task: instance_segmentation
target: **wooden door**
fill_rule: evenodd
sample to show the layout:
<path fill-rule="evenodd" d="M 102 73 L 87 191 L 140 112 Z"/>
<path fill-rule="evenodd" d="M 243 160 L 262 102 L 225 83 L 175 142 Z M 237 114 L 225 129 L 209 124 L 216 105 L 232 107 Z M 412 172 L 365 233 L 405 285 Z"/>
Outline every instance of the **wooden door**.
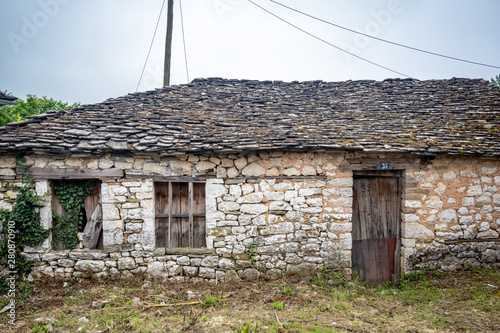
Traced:
<path fill-rule="evenodd" d="M 353 269 L 357 271 L 361 279 L 375 286 L 390 281 L 395 281 L 399 275 L 399 249 L 400 201 L 400 178 L 396 177 L 368 176 L 355 176 L 353 190 L 353 228 L 352 235 L 353 239 L 352 258 Z"/>

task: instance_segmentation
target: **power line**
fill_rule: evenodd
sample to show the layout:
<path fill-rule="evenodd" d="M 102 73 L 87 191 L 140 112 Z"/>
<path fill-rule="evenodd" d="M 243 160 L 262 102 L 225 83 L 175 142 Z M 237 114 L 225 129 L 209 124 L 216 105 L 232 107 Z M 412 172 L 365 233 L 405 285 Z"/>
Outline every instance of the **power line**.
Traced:
<path fill-rule="evenodd" d="M 136 88 L 135 92 L 137 92 L 144 73 L 147 63 L 152 47 L 155 37 L 160 20 L 163 11 L 164 3 L 165 5 L 165 0 L 163 0 L 162 5 L 160 9 L 160 14 L 159 14 L 157 22 L 152 39 L 148 52 L 142 71 L 140 77 L 138 84 Z"/>
<path fill-rule="evenodd" d="M 182 0 L 179 0 L 180 9 L 181 25 L 182 35 L 184 51 L 185 64 L 187 80 L 188 84 L 190 82 L 189 77 L 188 66 L 187 57 L 186 46 L 184 30 L 183 16 L 182 5 Z"/>
<path fill-rule="evenodd" d="M 329 42 L 303 29 L 284 19 L 266 9 L 251 0 L 247 0 L 251 3 L 262 10 L 282 21 L 286 23 L 308 35 L 324 43 L 350 55 L 376 66 L 392 72 L 397 74 L 409 78 L 413 78 L 410 76 L 402 73 L 391 69 L 382 65 L 376 63 L 348 51 Z"/>
<path fill-rule="evenodd" d="M 351 29 L 345 27 L 337 24 L 332 23 L 314 16 L 298 10 L 280 3 L 274 0 L 269 0 L 278 5 L 311 18 L 338 28 L 361 35 L 370 38 L 390 44 L 397 46 L 424 53 L 445 58 L 457 61 L 493 68 L 500 69 L 500 67 L 492 65 L 476 62 L 454 57 L 441 54 L 421 49 L 398 43 L 387 40 L 370 35 Z"/>

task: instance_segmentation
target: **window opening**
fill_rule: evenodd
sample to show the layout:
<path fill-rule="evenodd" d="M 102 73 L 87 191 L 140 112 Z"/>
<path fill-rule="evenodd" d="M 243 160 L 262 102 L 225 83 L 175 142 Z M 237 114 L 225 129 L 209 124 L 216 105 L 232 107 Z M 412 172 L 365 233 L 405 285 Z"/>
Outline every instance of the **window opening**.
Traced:
<path fill-rule="evenodd" d="M 155 185 L 155 193 L 156 205 L 155 209 L 156 223 L 156 246 L 169 248 L 184 247 L 197 248 L 206 247 L 206 229 L 205 206 L 205 183 L 197 182 L 157 182 Z"/>
<path fill-rule="evenodd" d="M 80 248 L 97 249 L 103 249 L 102 214 L 102 209 L 100 199 L 101 182 L 96 180 L 54 180 L 52 183 L 52 199 L 53 221 L 54 229 L 52 233 L 52 240 L 53 248 L 57 250 Z M 73 214 L 72 221 L 68 220 L 69 214 L 63 206 L 68 207 L 68 200 L 76 199 L 82 200 L 81 196 L 87 194 L 80 206 Z M 86 186 L 81 186 L 85 184 L 89 184 Z M 77 221 L 74 220 L 76 215 Z M 65 202 L 64 206 L 62 202 L 61 201 Z"/>

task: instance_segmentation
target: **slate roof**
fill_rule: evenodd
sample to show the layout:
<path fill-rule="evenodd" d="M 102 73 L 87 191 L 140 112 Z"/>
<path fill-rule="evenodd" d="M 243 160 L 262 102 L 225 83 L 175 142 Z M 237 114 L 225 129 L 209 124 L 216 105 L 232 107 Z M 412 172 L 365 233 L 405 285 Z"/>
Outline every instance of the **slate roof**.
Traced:
<path fill-rule="evenodd" d="M 377 152 L 405 152 L 423 155 L 449 154 L 458 155 L 476 155 L 500 157 L 500 90 L 483 79 L 418 80 L 408 79 L 403 80 L 327 82 L 319 81 L 295 82 L 212 79 L 195 79 L 189 84 L 172 86 L 151 91 L 136 93 L 98 103 L 36 116 L 32 120 L 9 124 L 0 130 L 0 151 L 40 151 L 52 153 L 95 153 L 114 152 L 122 154 L 149 153 L 202 152 L 206 151 L 225 152 L 320 149 Z"/>
<path fill-rule="evenodd" d="M 6 101 L 11 102 L 17 100 L 18 98 L 7 94 L 1 91 L 0 92 L 0 101 Z"/>

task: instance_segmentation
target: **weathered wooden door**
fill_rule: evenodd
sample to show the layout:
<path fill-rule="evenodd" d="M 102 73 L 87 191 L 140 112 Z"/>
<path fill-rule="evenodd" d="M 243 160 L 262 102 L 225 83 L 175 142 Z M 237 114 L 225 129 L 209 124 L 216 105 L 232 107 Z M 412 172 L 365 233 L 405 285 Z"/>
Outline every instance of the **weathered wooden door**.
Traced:
<path fill-rule="evenodd" d="M 394 281 L 399 275 L 399 256 L 400 194 L 400 178 L 392 176 L 394 173 L 388 173 L 389 177 L 378 175 L 374 176 L 360 175 L 354 177 L 353 206 L 353 230 L 352 235 L 353 239 L 352 258 L 353 267 L 358 273 L 361 279 L 375 286 L 390 281 Z"/>

